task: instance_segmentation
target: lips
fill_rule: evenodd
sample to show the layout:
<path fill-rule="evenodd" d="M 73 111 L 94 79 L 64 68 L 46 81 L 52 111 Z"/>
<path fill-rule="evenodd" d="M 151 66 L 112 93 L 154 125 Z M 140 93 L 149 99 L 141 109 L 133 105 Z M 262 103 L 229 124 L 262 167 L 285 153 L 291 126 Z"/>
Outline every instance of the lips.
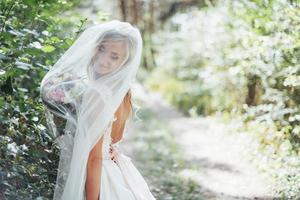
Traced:
<path fill-rule="evenodd" d="M 109 68 L 107 67 L 100 67 L 100 69 L 109 70 Z"/>
<path fill-rule="evenodd" d="M 109 70 L 109 66 L 103 65 L 105 64 L 98 63 L 98 65 L 97 65 L 99 69 Z"/>

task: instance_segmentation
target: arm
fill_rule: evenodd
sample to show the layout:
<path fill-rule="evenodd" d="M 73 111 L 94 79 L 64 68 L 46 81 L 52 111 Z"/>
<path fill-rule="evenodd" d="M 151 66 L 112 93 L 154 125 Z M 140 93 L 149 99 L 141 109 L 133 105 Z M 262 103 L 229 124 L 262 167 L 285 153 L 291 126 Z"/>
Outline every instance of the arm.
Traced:
<path fill-rule="evenodd" d="M 87 173 L 86 186 L 85 184 L 86 190 L 86 200 L 98 200 L 100 195 L 100 190 L 102 166 L 102 152 L 103 136 L 96 144 L 90 152 L 87 165 Z"/>

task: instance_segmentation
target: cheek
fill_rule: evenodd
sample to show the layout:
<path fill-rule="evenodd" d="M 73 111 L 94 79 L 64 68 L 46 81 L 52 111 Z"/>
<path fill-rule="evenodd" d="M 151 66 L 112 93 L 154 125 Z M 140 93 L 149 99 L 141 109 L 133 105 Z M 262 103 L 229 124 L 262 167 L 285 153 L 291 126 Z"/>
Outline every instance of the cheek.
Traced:
<path fill-rule="evenodd" d="M 94 63 L 94 70 L 96 71 L 100 71 L 100 70 L 101 66 L 100 68 L 101 64 L 100 59 L 97 59 Z"/>
<path fill-rule="evenodd" d="M 114 69 L 112 70 L 119 68 L 122 63 L 123 62 L 117 61 L 111 61 L 111 69 Z"/>
<path fill-rule="evenodd" d="M 94 72 L 102 74 L 103 72 L 104 74 L 104 68 L 102 67 L 101 66 L 100 62 L 95 62 L 94 67 L 93 68 Z"/>
<path fill-rule="evenodd" d="M 116 63 L 112 63 L 110 66 L 110 71 L 114 71 L 117 67 L 118 69 L 118 65 Z"/>

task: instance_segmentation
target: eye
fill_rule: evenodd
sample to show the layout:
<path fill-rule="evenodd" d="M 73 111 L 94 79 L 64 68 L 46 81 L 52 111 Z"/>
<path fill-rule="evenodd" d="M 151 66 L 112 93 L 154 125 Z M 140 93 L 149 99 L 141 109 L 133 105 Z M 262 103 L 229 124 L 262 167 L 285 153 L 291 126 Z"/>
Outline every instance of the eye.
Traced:
<path fill-rule="evenodd" d="M 120 58 L 117 56 L 111 56 L 111 59 L 114 60 L 118 60 Z"/>
<path fill-rule="evenodd" d="M 105 47 L 102 45 L 101 44 L 98 48 L 98 49 L 100 52 L 104 52 L 105 51 Z"/>

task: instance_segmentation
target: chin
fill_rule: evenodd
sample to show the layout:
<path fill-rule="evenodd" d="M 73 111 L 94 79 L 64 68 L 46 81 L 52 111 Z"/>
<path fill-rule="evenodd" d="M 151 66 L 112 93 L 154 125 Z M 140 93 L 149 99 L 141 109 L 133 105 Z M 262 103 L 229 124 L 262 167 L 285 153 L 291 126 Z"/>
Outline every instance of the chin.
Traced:
<path fill-rule="evenodd" d="M 109 74 L 110 72 L 111 71 L 106 71 L 104 72 L 98 72 L 98 74 L 103 75 Z"/>

